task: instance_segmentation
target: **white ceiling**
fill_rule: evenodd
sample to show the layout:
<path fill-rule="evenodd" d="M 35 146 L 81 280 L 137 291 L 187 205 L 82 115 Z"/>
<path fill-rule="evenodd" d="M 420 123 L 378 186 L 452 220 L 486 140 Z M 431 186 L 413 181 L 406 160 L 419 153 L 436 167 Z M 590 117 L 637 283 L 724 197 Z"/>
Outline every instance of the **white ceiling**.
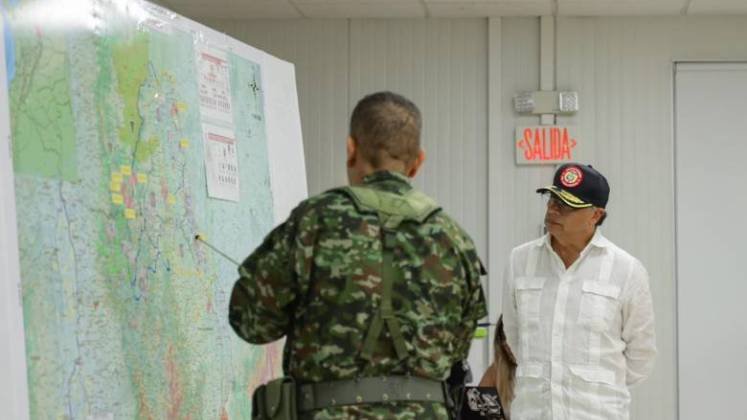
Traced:
<path fill-rule="evenodd" d="M 719 14 L 724 15 L 747 14 L 747 0 L 485 0 L 481 1 L 463 0 L 154 0 L 178 13 L 194 19 L 207 18 L 252 19 L 285 18 L 386 18 L 528 16 L 551 15 L 555 14 L 567 16 L 605 16 L 686 15 Z"/>

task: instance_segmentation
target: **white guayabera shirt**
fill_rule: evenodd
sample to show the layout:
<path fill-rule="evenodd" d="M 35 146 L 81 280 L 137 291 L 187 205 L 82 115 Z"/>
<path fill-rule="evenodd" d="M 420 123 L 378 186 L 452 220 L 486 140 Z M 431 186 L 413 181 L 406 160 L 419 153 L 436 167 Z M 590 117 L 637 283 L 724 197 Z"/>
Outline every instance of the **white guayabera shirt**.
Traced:
<path fill-rule="evenodd" d="M 574 263 L 567 269 L 560 258 L 551 247 L 549 234 L 512 250 L 503 288 L 503 316 L 507 340 L 518 361 L 515 396 L 512 406 L 512 420 L 552 419 L 557 420 L 613 420 L 629 418 L 630 395 L 628 387 L 644 380 L 652 369 L 656 352 L 653 310 L 647 271 L 638 260 L 608 240 L 598 231 Z"/>

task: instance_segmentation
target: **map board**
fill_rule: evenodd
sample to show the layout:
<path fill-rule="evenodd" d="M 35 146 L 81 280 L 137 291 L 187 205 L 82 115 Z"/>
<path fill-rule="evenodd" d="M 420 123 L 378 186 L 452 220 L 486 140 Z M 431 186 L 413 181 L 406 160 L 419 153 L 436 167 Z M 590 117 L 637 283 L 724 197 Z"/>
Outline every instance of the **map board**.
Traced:
<path fill-rule="evenodd" d="M 249 419 L 252 389 L 281 371 L 280 343 L 254 347 L 236 337 L 227 322 L 228 303 L 237 268 L 194 238 L 198 234 L 236 260 L 242 260 L 307 194 L 294 66 L 160 7 L 138 0 L 0 1 L 0 57 L 6 60 L 0 70 L 0 335 L 10 344 L 0 351 L 0 364 L 9 374 L 0 379 L 0 405 L 10 408 L 9 418 L 92 419 L 144 418 Z"/>

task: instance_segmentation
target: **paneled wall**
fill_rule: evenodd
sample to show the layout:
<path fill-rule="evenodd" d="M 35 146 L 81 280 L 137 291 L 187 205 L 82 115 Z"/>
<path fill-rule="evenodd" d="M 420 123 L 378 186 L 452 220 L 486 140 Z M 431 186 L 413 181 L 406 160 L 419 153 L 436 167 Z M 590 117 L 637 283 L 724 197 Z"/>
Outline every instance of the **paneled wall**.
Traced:
<path fill-rule="evenodd" d="M 510 98 L 520 90 L 539 90 L 539 18 L 499 18 L 491 19 L 222 21 L 206 22 L 235 37 L 296 64 L 310 194 L 344 182 L 344 144 L 348 116 L 356 101 L 366 93 L 385 88 L 407 95 L 421 107 L 425 120 L 424 143 L 429 159 L 416 184 L 438 199 L 472 234 L 491 273 L 487 286 L 493 321 L 499 312 L 501 274 L 511 247 L 540 235 L 543 210 L 534 189 L 551 181 L 553 167 L 518 167 L 514 165 L 513 132 L 516 125 L 539 123 L 536 118 L 515 115 Z M 579 159 L 591 163 L 609 177 L 612 193 L 604 233 L 613 241 L 639 258 L 649 270 L 656 314 L 659 354 L 654 375 L 634 392 L 632 419 L 674 419 L 677 415 L 676 336 L 676 292 L 674 238 L 674 197 L 673 62 L 680 60 L 747 60 L 747 17 L 677 17 L 615 18 L 559 18 L 556 22 L 557 65 L 555 71 L 557 88 L 579 91 L 581 111 L 575 116 L 560 118 L 559 122 L 577 125 L 585 148 Z M 483 342 L 472 356 L 478 376 L 482 368 L 478 365 L 489 356 Z"/>

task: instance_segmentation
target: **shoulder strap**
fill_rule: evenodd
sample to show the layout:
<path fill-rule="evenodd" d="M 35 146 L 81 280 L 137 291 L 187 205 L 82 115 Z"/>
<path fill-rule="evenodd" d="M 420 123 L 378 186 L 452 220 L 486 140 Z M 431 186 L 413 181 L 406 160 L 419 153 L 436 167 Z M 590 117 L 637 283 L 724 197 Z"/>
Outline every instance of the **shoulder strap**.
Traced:
<path fill-rule="evenodd" d="M 363 345 L 361 356 L 363 359 L 371 361 L 379 337 L 385 325 L 392 339 L 395 351 L 399 360 L 403 360 L 407 358 L 406 344 L 401 329 L 399 322 L 395 315 L 392 304 L 392 290 L 394 282 L 402 282 L 403 278 L 402 274 L 396 267 L 394 263 L 394 247 L 396 233 L 387 229 L 382 229 L 383 241 L 383 255 L 381 271 L 382 285 L 382 292 L 381 305 L 374 318 L 370 326 Z"/>
<path fill-rule="evenodd" d="M 402 222 L 409 221 L 421 224 L 441 209 L 430 197 L 413 189 L 402 195 L 362 186 L 349 186 L 337 190 L 348 195 L 353 200 L 360 211 L 376 213 L 381 223 L 382 257 L 381 275 L 382 281 L 382 293 L 381 304 L 372 321 L 362 347 L 361 357 L 366 360 L 371 361 L 378 340 L 385 326 L 392 339 L 395 351 L 399 360 L 407 359 L 407 352 L 406 345 L 399 321 L 395 315 L 392 304 L 392 290 L 394 283 L 404 281 L 401 271 L 397 269 L 394 260 L 394 247 L 396 243 L 396 230 Z"/>

